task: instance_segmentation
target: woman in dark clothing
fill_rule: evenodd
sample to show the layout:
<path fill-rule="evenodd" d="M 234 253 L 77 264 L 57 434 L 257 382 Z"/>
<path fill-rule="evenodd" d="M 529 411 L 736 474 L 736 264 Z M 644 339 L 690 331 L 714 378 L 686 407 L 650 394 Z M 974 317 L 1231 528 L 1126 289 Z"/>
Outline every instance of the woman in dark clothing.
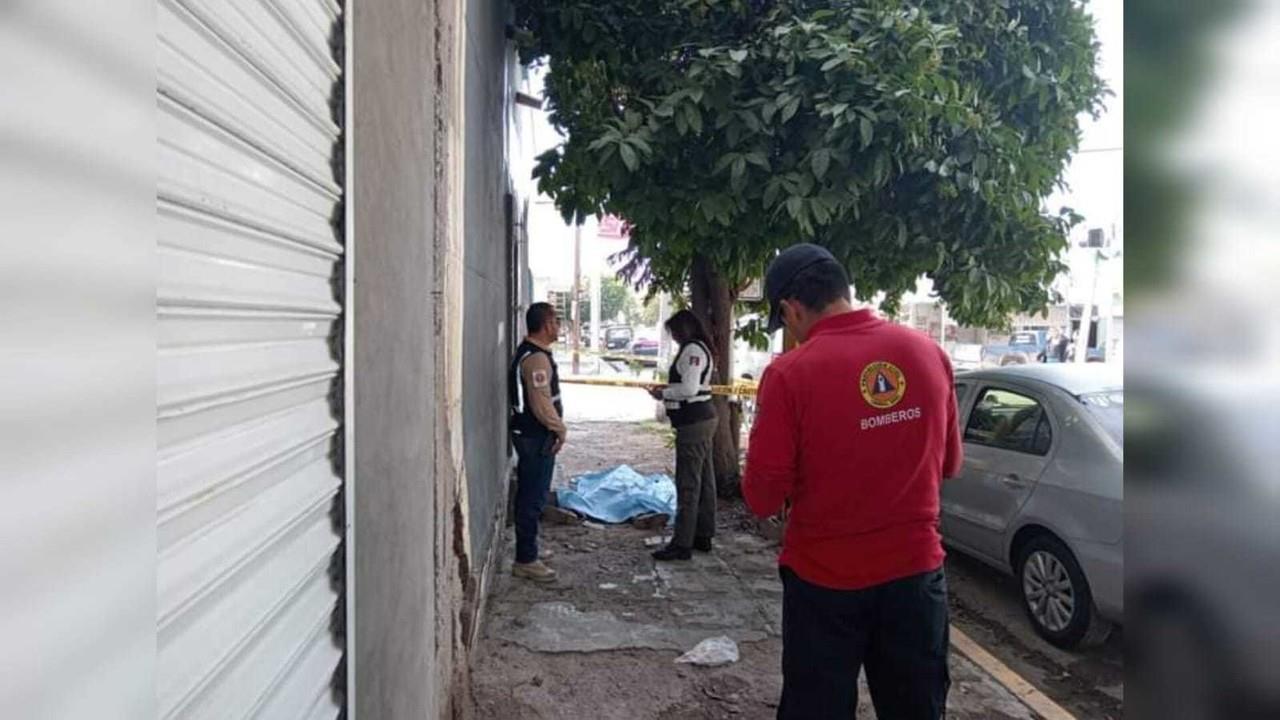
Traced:
<path fill-rule="evenodd" d="M 712 448 L 718 418 L 711 400 L 711 387 L 714 369 L 710 338 L 702 322 L 689 310 L 680 310 L 664 324 L 680 348 L 669 370 L 667 386 L 652 390 L 653 397 L 664 402 L 666 413 L 676 432 L 676 465 L 677 511 L 673 538 L 668 545 L 652 553 L 656 560 L 689 560 L 694 549 L 710 553 L 715 529 L 716 496 Z"/>

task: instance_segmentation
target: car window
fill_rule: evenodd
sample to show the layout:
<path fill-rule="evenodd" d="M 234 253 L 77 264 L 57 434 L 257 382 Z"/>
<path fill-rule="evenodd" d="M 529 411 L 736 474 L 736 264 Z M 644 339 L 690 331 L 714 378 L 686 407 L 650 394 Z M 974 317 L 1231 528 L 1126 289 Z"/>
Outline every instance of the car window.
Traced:
<path fill-rule="evenodd" d="M 966 382 L 956 382 L 954 387 L 956 395 L 957 408 L 960 413 L 963 413 L 965 401 L 970 389 L 970 384 Z M 961 415 L 957 421 L 963 426 L 963 416 Z"/>
<path fill-rule="evenodd" d="M 1052 445 L 1052 430 L 1046 414 L 1040 404 L 1032 398 L 1007 390 L 989 388 L 984 391 L 972 411 L 965 432 L 965 441 L 997 448 L 1037 455 L 1046 455 Z"/>
<path fill-rule="evenodd" d="M 1032 333 L 1015 333 L 1010 340 L 1010 345 L 1032 345 L 1037 344 L 1037 336 Z"/>

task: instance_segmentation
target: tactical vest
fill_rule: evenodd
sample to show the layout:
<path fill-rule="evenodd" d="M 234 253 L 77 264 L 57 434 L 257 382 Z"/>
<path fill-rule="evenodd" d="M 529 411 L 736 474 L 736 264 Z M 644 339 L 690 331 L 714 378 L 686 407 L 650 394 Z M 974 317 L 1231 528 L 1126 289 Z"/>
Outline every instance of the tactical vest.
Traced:
<path fill-rule="evenodd" d="M 669 401 L 665 403 L 666 413 L 673 427 L 680 427 L 716 418 L 716 414 L 711 399 L 710 383 L 712 372 L 713 359 L 709 348 L 701 342 L 695 341 L 680 346 L 673 362 L 668 371 L 668 385 L 677 385 L 684 381 L 678 369 L 679 360 L 689 346 L 695 344 L 703 350 L 707 358 L 706 366 L 702 370 L 698 381 L 699 391 L 697 397 L 684 401 Z"/>
<path fill-rule="evenodd" d="M 558 370 L 552 353 L 526 339 L 518 346 L 512 363 L 509 369 L 509 402 L 512 411 L 510 425 L 512 433 L 520 436 L 541 437 L 546 436 L 550 431 L 534 415 L 530 401 L 530 394 L 534 388 L 525 386 L 520 369 L 522 362 L 532 354 L 541 353 L 546 355 L 551 366 L 550 391 L 554 407 L 558 415 L 563 417 Z"/>

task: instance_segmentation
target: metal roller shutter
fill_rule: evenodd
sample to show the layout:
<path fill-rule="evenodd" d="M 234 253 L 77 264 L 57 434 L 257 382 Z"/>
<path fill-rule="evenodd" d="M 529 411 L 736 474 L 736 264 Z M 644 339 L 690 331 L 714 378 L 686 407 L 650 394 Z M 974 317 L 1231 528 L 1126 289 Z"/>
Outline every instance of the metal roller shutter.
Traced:
<path fill-rule="evenodd" d="M 342 662 L 341 459 L 340 445 L 342 308 L 341 67 L 341 7 L 330 0 L 158 0 L 159 280 L 158 295 L 158 713 L 165 718 L 333 718 L 340 713 L 331 684 Z"/>

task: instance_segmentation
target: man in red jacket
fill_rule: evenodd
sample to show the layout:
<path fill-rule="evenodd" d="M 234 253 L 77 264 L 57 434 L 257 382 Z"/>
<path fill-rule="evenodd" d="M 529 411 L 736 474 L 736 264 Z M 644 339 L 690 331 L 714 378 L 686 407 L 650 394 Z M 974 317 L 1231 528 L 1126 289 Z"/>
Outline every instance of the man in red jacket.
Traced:
<path fill-rule="evenodd" d="M 853 310 L 846 271 L 825 248 L 803 243 L 779 254 L 766 273 L 765 288 L 771 307 L 769 331 L 785 325 L 802 345 L 771 362 L 762 379 L 742 488 L 749 507 L 760 517 L 773 516 L 789 501 L 790 509 L 779 565 L 783 583 L 783 690 L 778 719 L 853 718 L 857 702 L 857 676 L 864 665 L 877 716 L 883 720 L 935 720 L 943 716 L 950 680 L 947 666 L 949 622 L 941 540 L 938 530 L 940 482 L 958 473 L 962 458 L 952 371 L 947 355 L 925 335 L 882 320 L 869 310 Z"/>

